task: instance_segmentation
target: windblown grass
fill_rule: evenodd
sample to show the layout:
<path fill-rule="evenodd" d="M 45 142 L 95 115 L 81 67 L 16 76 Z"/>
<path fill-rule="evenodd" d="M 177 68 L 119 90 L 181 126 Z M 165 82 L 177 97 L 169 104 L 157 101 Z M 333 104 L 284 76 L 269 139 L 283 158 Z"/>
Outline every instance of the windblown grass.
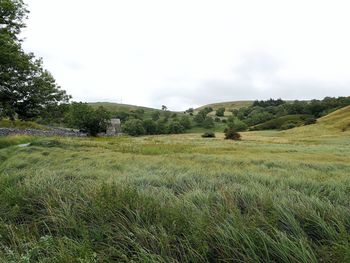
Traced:
<path fill-rule="evenodd" d="M 302 140 L 284 133 L 267 131 L 243 133 L 243 141 L 238 142 L 223 140 L 222 133 L 210 140 L 202 139 L 199 134 L 174 135 L 131 138 L 33 138 L 31 146 L 22 149 L 14 145 L 0 149 L 0 262 L 306 262 L 350 262 L 350 144 L 344 143 L 346 132 L 334 136 L 334 140 Z M 5 141 L 20 140 L 8 136 Z M 21 142 L 30 139 L 22 137 Z"/>

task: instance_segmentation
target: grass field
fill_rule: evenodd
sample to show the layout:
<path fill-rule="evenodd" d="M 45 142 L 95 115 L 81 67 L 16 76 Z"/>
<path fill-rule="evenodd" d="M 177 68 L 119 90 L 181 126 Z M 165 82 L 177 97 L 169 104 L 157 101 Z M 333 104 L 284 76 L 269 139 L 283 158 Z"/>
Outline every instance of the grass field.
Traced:
<path fill-rule="evenodd" d="M 221 133 L 214 139 L 202 139 L 199 134 L 171 135 L 161 136 L 102 138 L 58 138 L 0 137 L 0 262 L 275 262 L 350 262 L 350 131 L 343 128 L 348 126 L 348 108 L 334 113 L 321 119 L 315 124 L 282 132 L 272 131 L 243 132 L 243 141 L 226 141 Z M 30 147 L 18 147 L 17 144 L 31 142 Z"/>

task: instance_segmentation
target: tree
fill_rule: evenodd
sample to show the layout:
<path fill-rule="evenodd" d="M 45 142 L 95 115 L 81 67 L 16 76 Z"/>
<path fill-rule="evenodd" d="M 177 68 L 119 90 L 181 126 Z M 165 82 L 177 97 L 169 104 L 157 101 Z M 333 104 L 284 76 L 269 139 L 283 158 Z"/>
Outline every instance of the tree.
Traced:
<path fill-rule="evenodd" d="M 123 130 L 124 131 L 128 134 L 134 136 L 144 135 L 146 132 L 143 126 L 143 122 L 141 120 L 137 119 L 131 119 L 127 121 L 126 121 L 124 125 L 122 126 Z"/>
<path fill-rule="evenodd" d="M 88 135 L 95 136 L 101 132 L 105 132 L 108 125 L 110 121 L 110 113 L 105 109 L 101 106 L 95 110 L 90 106 L 86 103 L 77 103 L 75 102 L 70 105 L 70 107 L 66 117 L 66 121 L 69 126 L 73 128 L 77 128 L 86 132 L 90 134 Z"/>
<path fill-rule="evenodd" d="M 242 121 L 235 117 L 230 117 L 227 122 L 228 128 L 233 129 L 236 131 L 243 131 L 247 129 L 247 125 Z"/>
<path fill-rule="evenodd" d="M 159 120 L 160 116 L 160 112 L 159 111 L 155 111 L 151 113 L 153 114 L 151 116 L 153 121 L 155 121 Z"/>
<path fill-rule="evenodd" d="M 22 0 L 1 0 L 0 3 L 0 107 L 3 115 L 13 120 L 16 115 L 21 119 L 30 119 L 38 116 L 50 106 L 59 104 L 61 102 L 68 102 L 70 98 L 56 83 L 52 75 L 47 71 L 43 69 L 42 59 L 36 59 L 32 53 L 26 53 L 23 51 L 19 37 L 20 32 L 25 26 L 24 21 L 28 13 Z"/>
<path fill-rule="evenodd" d="M 162 106 L 162 111 L 167 111 L 167 106 L 163 105 Z"/>
<path fill-rule="evenodd" d="M 187 129 L 191 128 L 191 122 L 189 117 L 187 116 L 182 116 L 180 120 L 180 124 L 185 128 L 183 129 Z"/>
<path fill-rule="evenodd" d="M 225 108 L 223 107 L 219 108 L 216 110 L 216 116 L 221 117 L 223 117 L 224 116 Z"/>
<path fill-rule="evenodd" d="M 184 127 L 179 123 L 181 122 L 175 121 L 174 121 L 170 123 L 168 127 L 168 133 L 173 134 L 178 134 L 183 132 L 184 131 Z"/>
<path fill-rule="evenodd" d="M 208 116 L 206 116 L 202 124 L 203 127 L 206 128 L 212 128 L 216 125 L 214 125 L 214 121 L 212 117 Z"/>
<path fill-rule="evenodd" d="M 156 122 L 150 119 L 146 120 L 143 121 L 143 126 L 145 130 L 146 134 L 148 134 L 153 135 L 157 133 L 157 126 Z"/>

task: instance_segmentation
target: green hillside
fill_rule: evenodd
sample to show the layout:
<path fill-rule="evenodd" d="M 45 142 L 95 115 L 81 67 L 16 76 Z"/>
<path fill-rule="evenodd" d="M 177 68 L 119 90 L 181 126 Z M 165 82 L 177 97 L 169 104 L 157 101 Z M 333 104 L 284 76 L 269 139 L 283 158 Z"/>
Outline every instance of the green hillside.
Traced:
<path fill-rule="evenodd" d="M 254 126 L 249 129 L 252 130 L 260 130 L 277 129 L 281 129 L 284 124 L 289 123 L 293 123 L 297 126 L 302 126 L 305 121 L 308 118 L 312 117 L 312 115 L 300 114 L 296 114 L 294 115 L 288 115 L 284 116 L 274 119 L 268 121 Z"/>
<path fill-rule="evenodd" d="M 229 116 L 233 114 L 230 111 L 234 109 L 238 109 L 244 107 L 248 107 L 252 105 L 253 103 L 253 101 L 228 101 L 230 102 L 225 102 L 215 103 L 204 105 L 195 109 L 195 112 L 197 112 L 200 110 L 205 108 L 206 107 L 210 107 L 214 109 L 214 111 L 209 113 L 208 115 L 210 116 L 214 116 L 216 113 L 216 109 L 224 107 L 225 109 L 225 116 Z"/>

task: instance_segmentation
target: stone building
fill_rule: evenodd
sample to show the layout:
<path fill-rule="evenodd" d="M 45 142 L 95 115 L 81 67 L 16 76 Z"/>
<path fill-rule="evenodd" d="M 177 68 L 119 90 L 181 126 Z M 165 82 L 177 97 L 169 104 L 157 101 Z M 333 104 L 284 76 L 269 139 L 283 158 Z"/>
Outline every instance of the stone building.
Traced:
<path fill-rule="evenodd" d="M 120 119 L 114 118 L 112 118 L 108 127 L 107 126 L 106 135 L 109 136 L 114 136 L 122 133 L 121 124 L 121 123 Z"/>

